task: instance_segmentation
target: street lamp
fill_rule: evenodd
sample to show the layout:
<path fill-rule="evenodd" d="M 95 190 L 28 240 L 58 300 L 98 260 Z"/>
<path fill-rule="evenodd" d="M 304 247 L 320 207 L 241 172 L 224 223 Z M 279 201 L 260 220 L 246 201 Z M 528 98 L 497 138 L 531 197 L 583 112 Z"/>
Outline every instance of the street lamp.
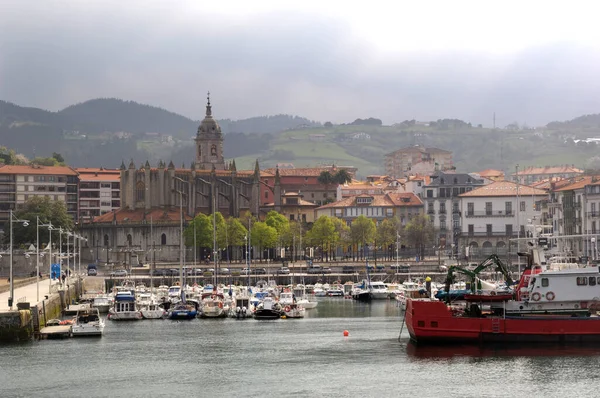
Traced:
<path fill-rule="evenodd" d="M 10 310 L 12 310 L 14 295 L 14 289 L 13 266 L 13 222 L 21 222 L 24 227 L 29 226 L 29 220 L 22 220 L 15 218 L 13 214 L 12 208 L 9 213 L 10 221 L 10 269 L 9 273 L 10 283 L 10 294 L 8 300 L 8 305 Z"/>
<path fill-rule="evenodd" d="M 39 291 L 40 269 L 40 262 L 39 241 L 39 228 L 40 226 L 49 228 L 50 232 L 52 227 L 51 223 L 46 224 L 40 223 L 39 216 L 36 216 L 36 247 L 37 269 L 37 292 L 36 290 L 37 296 L 37 302 L 39 302 Z M 51 243 L 51 232 L 50 233 L 50 245 Z M 50 259 L 50 263 L 51 265 L 51 261 Z M 49 277 L 50 279 L 50 275 L 49 273 Z"/>

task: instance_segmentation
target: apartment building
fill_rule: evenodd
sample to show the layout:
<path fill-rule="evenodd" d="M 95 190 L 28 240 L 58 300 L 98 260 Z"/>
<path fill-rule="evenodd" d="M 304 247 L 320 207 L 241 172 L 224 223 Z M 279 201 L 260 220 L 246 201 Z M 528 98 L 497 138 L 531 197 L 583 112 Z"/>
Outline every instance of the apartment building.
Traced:
<path fill-rule="evenodd" d="M 93 218 L 120 208 L 120 169 L 92 168 L 76 168 L 79 175 L 79 219 L 84 223 L 92 221 Z"/>
<path fill-rule="evenodd" d="M 66 203 L 67 211 L 76 222 L 78 218 L 78 172 L 72 168 L 67 166 L 16 165 L 5 165 L 0 167 L 0 224 L 5 224 L 9 219 L 8 211 L 17 209 L 29 199 L 33 197 L 45 196 L 55 201 L 60 200 Z"/>

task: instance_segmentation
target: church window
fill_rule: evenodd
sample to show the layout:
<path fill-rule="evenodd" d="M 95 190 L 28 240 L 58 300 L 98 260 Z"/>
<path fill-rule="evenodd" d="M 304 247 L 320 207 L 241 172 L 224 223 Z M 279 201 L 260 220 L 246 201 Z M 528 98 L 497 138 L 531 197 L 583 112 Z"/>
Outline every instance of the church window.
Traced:
<path fill-rule="evenodd" d="M 211 156 L 217 156 L 217 149 L 216 145 L 212 145 L 211 148 Z"/>
<path fill-rule="evenodd" d="M 132 236 L 133 235 L 129 234 L 127 236 L 127 242 L 128 246 L 132 246 Z"/>
<path fill-rule="evenodd" d="M 108 246 L 109 244 L 109 237 L 106 233 L 104 236 L 104 246 Z"/>
<path fill-rule="evenodd" d="M 138 181 L 136 185 L 136 201 L 144 201 L 145 199 L 145 185 L 142 181 Z"/>
<path fill-rule="evenodd" d="M 201 145 L 198 145 L 197 150 L 198 152 L 198 156 L 201 156 Z"/>
<path fill-rule="evenodd" d="M 164 232 L 161 236 L 161 245 L 166 245 L 167 243 L 167 238 L 165 233 Z"/>

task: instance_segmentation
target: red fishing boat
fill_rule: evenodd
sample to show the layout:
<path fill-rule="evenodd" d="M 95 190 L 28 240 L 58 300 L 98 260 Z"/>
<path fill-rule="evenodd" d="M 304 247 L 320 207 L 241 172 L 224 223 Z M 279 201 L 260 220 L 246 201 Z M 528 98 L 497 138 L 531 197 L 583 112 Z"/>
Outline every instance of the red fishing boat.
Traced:
<path fill-rule="evenodd" d="M 565 343 L 600 342 L 600 318 L 598 314 L 600 307 L 600 270 L 596 266 L 583 268 L 559 270 L 544 270 L 543 266 L 532 264 L 533 255 L 528 255 L 528 264 L 520 279 L 513 298 L 494 301 L 485 301 L 479 294 L 471 295 L 474 300 L 451 304 L 433 299 L 408 299 L 405 320 L 411 339 L 418 344 L 438 344 L 462 342 L 479 344 L 489 342 Z"/>

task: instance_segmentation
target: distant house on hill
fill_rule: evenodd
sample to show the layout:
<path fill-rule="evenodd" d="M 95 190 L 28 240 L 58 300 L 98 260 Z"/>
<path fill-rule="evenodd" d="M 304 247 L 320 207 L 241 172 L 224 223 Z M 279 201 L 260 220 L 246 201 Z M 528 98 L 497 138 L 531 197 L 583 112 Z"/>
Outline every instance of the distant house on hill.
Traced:
<path fill-rule="evenodd" d="M 436 148 L 416 145 L 417 146 L 408 147 L 400 149 L 385 155 L 385 167 L 387 175 L 398 178 L 419 174 L 422 175 L 428 175 L 438 170 L 449 170 L 453 168 L 452 152 Z"/>

